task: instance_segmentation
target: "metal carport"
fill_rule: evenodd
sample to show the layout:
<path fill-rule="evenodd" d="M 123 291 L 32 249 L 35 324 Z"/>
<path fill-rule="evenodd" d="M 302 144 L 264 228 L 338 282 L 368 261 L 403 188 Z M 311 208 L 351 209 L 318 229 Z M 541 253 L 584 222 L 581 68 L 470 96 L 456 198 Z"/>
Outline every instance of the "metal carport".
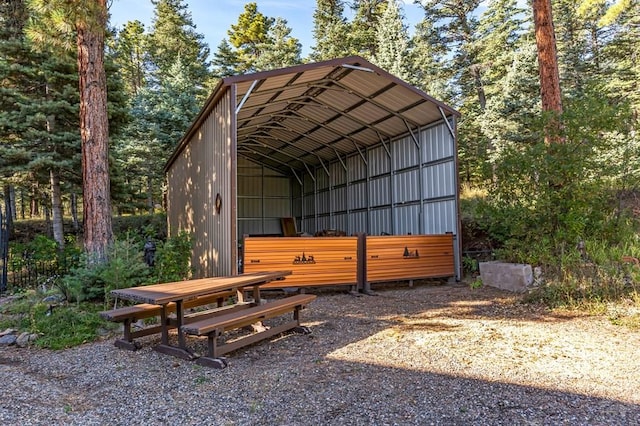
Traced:
<path fill-rule="evenodd" d="M 180 229 L 193 233 L 195 240 L 192 262 L 197 277 L 236 274 L 239 236 L 246 234 L 270 234 L 280 232 L 280 217 L 294 217 L 299 231 L 311 233 L 324 229 L 341 229 L 348 233 L 363 232 L 370 234 L 454 234 L 456 274 L 460 278 L 460 256 L 456 125 L 459 112 L 360 57 L 345 58 L 226 78 L 221 80 L 167 162 L 166 169 L 168 184 L 167 196 L 169 233 L 174 236 Z"/>

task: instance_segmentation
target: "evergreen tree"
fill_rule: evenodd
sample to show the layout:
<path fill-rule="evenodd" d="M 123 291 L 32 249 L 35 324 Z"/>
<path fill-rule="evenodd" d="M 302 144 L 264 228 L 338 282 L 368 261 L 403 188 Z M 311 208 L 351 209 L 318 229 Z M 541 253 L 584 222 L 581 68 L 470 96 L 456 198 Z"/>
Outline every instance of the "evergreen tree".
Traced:
<path fill-rule="evenodd" d="M 204 36 L 196 32 L 196 27 L 192 20 L 191 15 L 186 4 L 181 0 L 151 0 L 155 8 L 151 32 L 148 36 L 147 48 L 151 62 L 156 70 L 154 75 L 156 82 L 161 80 L 169 73 L 179 55 L 188 66 L 188 75 L 194 85 L 200 88 L 204 87 L 211 76 L 208 69 L 209 46 L 203 41 Z"/>
<path fill-rule="evenodd" d="M 457 93 L 454 104 L 459 105 L 467 103 L 464 98 L 469 94 L 474 94 L 477 99 L 477 106 L 484 110 L 486 102 L 486 97 L 482 75 L 482 68 L 478 55 L 478 47 L 476 43 L 478 23 L 476 16 L 476 10 L 480 4 L 480 0 L 469 1 L 457 0 L 452 1 L 442 0 L 423 0 L 421 4 L 425 12 L 425 20 L 430 21 L 432 30 L 438 34 L 430 39 L 442 43 L 442 48 L 448 56 L 452 56 L 453 60 L 449 61 L 448 72 L 455 84 Z"/>
<path fill-rule="evenodd" d="M 256 71 L 256 63 L 261 55 L 264 48 L 270 41 L 269 33 L 275 21 L 274 19 L 266 16 L 259 12 L 256 2 L 252 2 L 245 5 L 244 11 L 239 15 L 237 23 L 231 25 L 231 29 L 228 32 L 230 43 L 237 49 L 236 54 L 241 66 L 235 71 L 239 74 Z"/>
<path fill-rule="evenodd" d="M 241 68 L 241 59 L 240 59 L 237 51 L 229 43 L 227 39 L 223 39 L 219 45 L 212 61 L 213 72 L 216 77 L 221 78 L 231 76 L 237 74 Z"/>
<path fill-rule="evenodd" d="M 376 56 L 377 52 L 377 42 L 376 35 L 380 20 L 387 6 L 387 0 L 354 0 L 351 6 L 354 12 L 354 17 L 349 27 L 351 49 L 354 53 L 364 57 L 366 59 L 370 59 Z"/>
<path fill-rule="evenodd" d="M 125 86 L 126 91 L 130 97 L 137 95 L 140 90 L 147 83 L 147 74 L 149 69 L 146 37 L 144 25 L 138 20 L 127 22 L 121 31 L 119 31 L 114 43 L 115 62 L 118 66 Z"/>
<path fill-rule="evenodd" d="M 525 10 L 518 6 L 518 0 L 492 0 L 487 4 L 487 8 L 480 18 L 477 31 L 476 49 L 478 53 L 478 65 L 482 71 L 482 79 L 487 98 L 500 93 L 501 89 L 497 84 L 505 76 L 512 65 L 514 59 L 514 55 L 518 53 L 520 37 L 525 31 Z"/>
<path fill-rule="evenodd" d="M 60 246 L 64 245 L 62 227 L 61 184 L 78 185 L 79 181 L 77 171 L 80 167 L 80 135 L 78 129 L 78 112 L 79 104 L 77 88 L 78 82 L 76 60 L 66 52 L 35 51 L 21 31 L 26 22 L 27 12 L 22 0 L 13 0 L 15 10 L 21 9 L 22 22 L 13 19 L 14 30 L 3 32 L 0 44 L 0 78 L 4 83 L 0 114 L 0 131 L 7 143 L 3 143 L 1 148 L 11 164 L 5 172 L 13 172 L 12 183 L 25 188 L 50 185 L 50 201 L 53 223 L 53 236 Z"/>
<path fill-rule="evenodd" d="M 241 74 L 295 65 L 301 62 L 301 46 L 298 40 L 290 35 L 292 29 L 287 26 L 287 21 L 281 18 L 273 18 L 265 16 L 259 11 L 255 2 L 246 4 L 243 12 L 239 15 L 237 24 L 232 24 L 228 31 L 229 41 L 223 40 L 219 46 L 214 59 L 214 73 L 218 76 Z"/>
<path fill-rule="evenodd" d="M 348 39 L 348 24 L 344 14 L 344 1 L 340 0 L 317 0 L 313 17 L 314 21 L 313 35 L 316 44 L 313 46 L 310 58 L 315 61 L 327 60 L 340 57 L 348 56 L 351 52 Z"/>
<path fill-rule="evenodd" d="M 376 33 L 377 53 L 374 59 L 375 63 L 392 74 L 403 79 L 407 80 L 410 74 L 408 57 L 409 49 L 409 38 L 406 26 L 403 21 L 403 17 L 400 4 L 395 0 L 389 0 L 386 9 L 380 19 L 378 29 Z"/>
<path fill-rule="evenodd" d="M 298 40 L 290 35 L 292 30 L 287 25 L 287 21 L 279 17 L 275 21 L 269 32 L 268 42 L 260 46 L 261 53 L 255 62 L 254 66 L 256 70 L 265 70 L 281 68 L 301 63 L 301 45 Z"/>
<path fill-rule="evenodd" d="M 131 111 L 132 118 L 129 124 L 123 131 L 123 136 L 116 141 L 116 164 L 126 177 L 126 185 L 131 188 L 123 201 L 122 209 L 128 211 L 139 207 L 140 201 L 134 193 L 145 194 L 147 210 L 153 211 L 155 205 L 162 203 L 163 169 L 165 162 L 199 111 L 199 103 L 196 97 L 197 88 L 191 82 L 189 65 L 179 56 L 158 86 L 144 87 L 133 100 Z"/>
<path fill-rule="evenodd" d="M 445 59 L 443 45 L 439 40 L 435 41 L 432 39 L 438 35 L 433 29 L 433 24 L 429 21 L 425 19 L 416 25 L 414 34 L 410 42 L 410 72 L 408 77 L 408 81 L 432 96 L 446 102 L 451 102 L 453 97 L 453 93 L 448 84 L 448 73 L 445 66 Z"/>
<path fill-rule="evenodd" d="M 79 81 L 80 105 L 80 131 L 82 142 L 83 208 L 84 218 L 84 245 L 93 262 L 101 263 L 106 261 L 108 247 L 113 240 L 112 228 L 108 152 L 108 114 L 106 93 L 107 85 L 104 63 L 104 39 L 107 17 L 106 0 L 81 1 L 55 0 L 51 1 L 37 0 L 30 0 L 29 5 L 37 15 L 30 32 L 33 39 L 43 44 L 47 41 L 62 42 L 75 38 Z"/>

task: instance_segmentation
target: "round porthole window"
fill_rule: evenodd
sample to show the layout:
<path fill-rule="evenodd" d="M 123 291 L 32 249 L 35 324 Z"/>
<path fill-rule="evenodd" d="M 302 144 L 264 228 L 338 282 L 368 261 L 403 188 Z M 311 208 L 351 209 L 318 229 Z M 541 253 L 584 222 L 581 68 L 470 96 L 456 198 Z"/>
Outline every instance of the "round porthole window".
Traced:
<path fill-rule="evenodd" d="M 215 199 L 215 209 L 217 214 L 220 214 L 221 209 L 222 205 L 222 198 L 220 194 L 218 192 Z"/>

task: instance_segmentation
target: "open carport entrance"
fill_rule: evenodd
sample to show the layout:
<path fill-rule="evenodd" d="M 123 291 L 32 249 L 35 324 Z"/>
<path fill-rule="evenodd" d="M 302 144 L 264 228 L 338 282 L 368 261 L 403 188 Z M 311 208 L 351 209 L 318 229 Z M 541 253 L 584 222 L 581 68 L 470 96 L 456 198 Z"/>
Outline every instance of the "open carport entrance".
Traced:
<path fill-rule="evenodd" d="M 339 59 L 222 79 L 167 163 L 169 233 L 174 234 L 181 230 L 191 232 L 196 237 L 192 261 L 197 277 L 234 274 L 238 271 L 238 245 L 245 234 L 281 234 L 281 218 L 294 217 L 297 231 L 312 234 L 324 230 L 341 230 L 347 234 L 364 233 L 371 235 L 433 235 L 449 234 L 453 236 L 452 256 L 456 277 L 460 277 L 460 266 L 456 130 L 457 111 L 359 57 Z"/>

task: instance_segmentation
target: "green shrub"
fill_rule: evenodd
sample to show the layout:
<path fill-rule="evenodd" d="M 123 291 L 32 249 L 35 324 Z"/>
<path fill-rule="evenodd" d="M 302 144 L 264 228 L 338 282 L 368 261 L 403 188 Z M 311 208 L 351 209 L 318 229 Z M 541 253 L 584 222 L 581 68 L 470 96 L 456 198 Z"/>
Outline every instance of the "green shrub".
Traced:
<path fill-rule="evenodd" d="M 169 238 L 166 242 L 158 244 L 155 259 L 155 265 L 153 269 L 153 282 L 159 283 L 176 281 L 188 279 L 192 273 L 190 265 L 193 236 L 183 231 L 176 236 Z"/>
<path fill-rule="evenodd" d="M 129 238 L 114 241 L 108 252 L 108 262 L 100 264 L 91 263 L 87 257 L 83 255 L 78 267 L 73 269 L 68 275 L 62 278 L 61 291 L 69 301 L 104 300 L 108 305 L 111 290 L 141 285 L 148 281 L 149 269 L 143 260 L 143 253 L 141 244 Z"/>

